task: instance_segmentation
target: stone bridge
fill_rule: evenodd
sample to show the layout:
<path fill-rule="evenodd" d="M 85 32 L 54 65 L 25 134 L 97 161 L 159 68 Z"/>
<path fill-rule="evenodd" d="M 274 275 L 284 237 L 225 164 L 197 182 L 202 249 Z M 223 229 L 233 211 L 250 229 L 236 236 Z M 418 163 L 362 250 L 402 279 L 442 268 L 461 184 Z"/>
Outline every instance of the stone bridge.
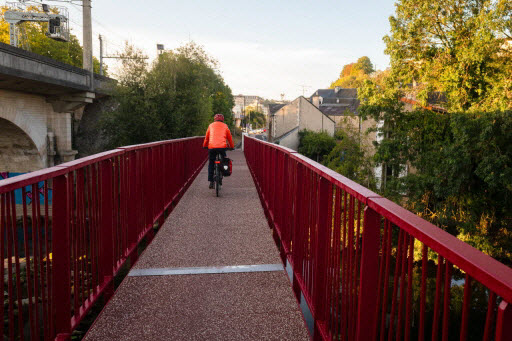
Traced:
<path fill-rule="evenodd" d="M 73 150 L 72 139 L 73 121 L 80 119 L 86 105 L 109 94 L 114 80 L 96 74 L 92 75 L 85 70 L 5 44 L 0 44 L 0 172 L 24 173 L 41 169 L 74 159 L 77 151 Z"/>

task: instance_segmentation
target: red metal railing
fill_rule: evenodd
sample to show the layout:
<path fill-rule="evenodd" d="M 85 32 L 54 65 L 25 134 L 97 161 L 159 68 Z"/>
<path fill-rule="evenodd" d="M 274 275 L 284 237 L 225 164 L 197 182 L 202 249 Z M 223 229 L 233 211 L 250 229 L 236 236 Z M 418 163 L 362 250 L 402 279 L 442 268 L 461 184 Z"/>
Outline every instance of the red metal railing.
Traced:
<path fill-rule="evenodd" d="M 0 247 L 3 251 L 3 261 L 0 267 L 0 292 L 6 291 L 9 299 L 1 313 L 4 323 L 0 323 L 0 336 L 10 340 L 38 340 L 69 339 L 70 335 L 101 295 L 108 300 L 113 292 L 113 278 L 129 258 L 132 266 L 137 258 L 137 247 L 143 239 L 150 240 L 154 231 L 153 227 L 156 222 L 162 223 L 166 216 L 185 192 L 207 159 L 207 153 L 201 148 L 203 138 L 196 137 L 125 147 L 84 158 L 47 169 L 0 181 Z"/>
<path fill-rule="evenodd" d="M 245 155 L 284 262 L 288 262 L 293 270 L 293 287 L 297 298 L 305 300 L 314 319 L 314 330 L 310 331 L 314 339 L 345 340 L 512 340 L 512 269 L 502 264 L 403 208 L 321 165 L 289 149 L 251 138 L 244 137 Z"/>

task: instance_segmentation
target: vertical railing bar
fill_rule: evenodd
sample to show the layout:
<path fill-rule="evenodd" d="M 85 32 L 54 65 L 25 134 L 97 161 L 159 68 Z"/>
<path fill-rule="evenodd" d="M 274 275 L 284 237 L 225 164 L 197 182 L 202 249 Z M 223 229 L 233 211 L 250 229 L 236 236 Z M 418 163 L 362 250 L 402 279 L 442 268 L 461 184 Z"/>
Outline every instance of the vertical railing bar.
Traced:
<path fill-rule="evenodd" d="M 37 231 L 39 264 L 41 292 L 41 312 L 43 327 L 43 338 L 46 339 L 47 337 L 47 329 L 46 324 L 48 317 L 45 310 L 46 294 L 45 287 L 44 262 L 43 251 L 44 245 L 43 228 L 41 222 L 41 205 L 40 192 L 44 188 L 39 188 L 39 184 L 36 185 L 37 192 L 36 211 Z M 40 328 L 36 325 L 37 332 L 39 333 Z M 36 319 L 36 322 L 39 323 L 39 319 Z M 37 300 L 37 306 L 39 303 Z M 44 181 L 43 184 L 44 187 Z M 44 195 L 43 198 L 44 201 Z M 39 309 L 36 310 L 39 311 Z"/>
<path fill-rule="evenodd" d="M 86 217 L 86 236 L 88 236 L 87 241 L 88 248 L 87 253 L 87 290 L 86 297 L 90 298 L 93 292 L 93 263 L 94 241 L 92 231 L 92 223 L 93 225 L 92 213 L 92 165 L 85 168 L 86 178 L 86 200 L 87 204 Z"/>
<path fill-rule="evenodd" d="M 93 289 L 93 293 L 97 293 L 98 279 L 98 267 L 99 239 L 98 234 L 99 229 L 98 226 L 99 222 L 98 193 L 98 178 L 97 174 L 99 169 L 98 164 L 94 164 L 91 168 L 91 226 L 90 230 L 91 238 L 91 275 L 92 273 L 91 285 Z"/>
<path fill-rule="evenodd" d="M 442 271 L 444 259 L 441 255 L 438 255 L 438 264 L 436 278 L 436 290 L 435 295 L 433 324 L 432 333 L 432 341 L 436 341 L 438 339 L 439 329 L 440 305 L 441 293 Z"/>
<path fill-rule="evenodd" d="M 384 280 L 384 273 L 386 266 L 386 256 L 389 251 L 387 251 L 388 243 L 387 244 L 388 237 L 388 233 L 387 222 L 383 229 L 383 235 L 381 243 L 382 252 L 379 258 L 379 274 L 377 288 L 377 298 L 375 308 L 375 320 L 377 325 L 380 321 L 380 316 L 379 311 L 380 313 L 381 302 L 383 306 L 387 303 L 383 300 L 381 300 L 382 294 L 386 292 L 387 287 L 385 287 L 383 282 Z M 374 334 L 372 337 L 372 339 L 376 340 L 379 329 L 375 328 Z M 379 235 L 380 233 L 380 225 L 379 227 Z"/>
<path fill-rule="evenodd" d="M 464 292 L 463 300 L 462 315 L 461 325 L 460 332 L 460 341 L 466 341 L 468 336 L 468 325 L 469 317 L 471 302 L 471 284 L 472 280 L 470 276 L 466 273 L 465 277 Z"/>
<path fill-rule="evenodd" d="M 410 246 L 408 258 L 407 283 L 407 295 L 406 310 L 405 331 L 405 335 L 404 340 L 410 340 L 411 320 L 412 309 L 413 301 L 412 303 L 413 285 L 413 276 L 414 278 L 413 268 L 414 254 L 415 238 L 412 236 L 410 236 L 411 240 L 410 241 Z"/>
<path fill-rule="evenodd" d="M 426 299 L 426 293 L 427 295 L 426 289 L 427 281 L 428 259 L 428 249 L 427 245 L 423 244 L 422 251 L 422 275 L 421 279 L 420 300 L 420 307 L 419 330 L 419 336 L 418 341 L 424 341 L 425 331 L 425 321 Z"/>
<path fill-rule="evenodd" d="M 332 321 L 332 316 L 333 304 L 332 299 L 333 293 L 332 291 L 334 279 L 333 257 L 334 253 L 335 238 L 334 235 L 335 225 L 333 224 L 334 216 L 331 217 L 330 227 L 328 235 L 329 236 L 328 245 L 328 252 L 327 269 L 326 273 L 327 281 L 326 295 L 327 309 L 328 310 L 326 318 L 327 318 L 327 328 L 328 334 L 332 340 L 333 337 L 332 330 L 331 331 Z M 333 215 L 336 212 L 333 206 L 335 205 L 337 188 L 334 188 L 332 195 L 335 198 L 332 200 L 330 209 Z"/>
<path fill-rule="evenodd" d="M 5 292 L 4 284 L 5 272 L 4 266 L 6 258 L 5 249 L 6 225 L 6 219 L 7 217 L 5 203 L 5 196 L 6 196 L 3 192 L 0 196 L 0 229 L 1 233 L 0 238 L 0 249 L 2 253 L 2 261 L 0 265 L 0 292 L 4 294 Z M 5 310 L 5 303 L 1 310 L 1 319 L 2 323 L 0 323 L 0 334 L 4 339 L 4 332 Z M 12 298 L 9 294 L 8 301 L 9 303 Z M 9 323 L 9 316 L 7 320 Z"/>
<path fill-rule="evenodd" d="M 334 257 L 335 263 L 334 267 L 335 275 L 335 281 L 334 285 L 335 295 L 335 331 L 336 339 L 338 339 L 342 336 L 340 335 L 341 321 L 340 289 L 341 275 L 341 242 L 342 220 L 341 213 L 342 197 L 343 191 L 337 186 L 335 210 L 336 214 L 335 219 L 335 259 Z"/>
<path fill-rule="evenodd" d="M 491 331 L 492 326 L 494 318 L 494 311 L 496 304 L 496 294 L 492 291 L 489 290 L 488 308 L 487 309 L 485 325 L 484 332 L 483 341 L 490 341 L 492 332 Z"/>
<path fill-rule="evenodd" d="M 342 275 L 341 279 L 342 285 L 341 302 L 342 306 L 341 313 L 341 334 L 344 341 L 348 338 L 348 333 L 347 329 L 348 323 L 348 311 L 346 302 L 348 297 L 347 289 L 348 277 L 348 270 L 347 270 L 349 258 L 347 254 L 348 250 L 348 240 L 347 236 L 348 232 L 347 221 L 348 205 L 347 201 L 348 193 L 344 189 L 343 198 L 343 219 L 342 232 L 343 240 L 342 238 L 341 249 Z"/>
<path fill-rule="evenodd" d="M 360 245 L 361 233 L 361 214 L 362 206 L 361 201 L 358 200 L 357 205 L 357 213 L 356 236 L 356 240 L 355 238 L 356 246 L 355 254 L 354 275 L 353 273 L 354 279 L 354 309 L 353 336 L 355 339 L 357 336 L 357 319 L 356 315 L 358 312 L 359 306 L 358 297 L 359 293 L 358 289 L 360 284 L 359 281 L 360 279 L 359 262 L 361 255 Z M 380 226 L 377 228 L 380 230 Z M 377 322 L 375 320 L 375 325 Z M 380 232 L 379 233 L 380 238 Z"/>
<path fill-rule="evenodd" d="M 442 341 L 448 341 L 449 322 L 450 312 L 450 305 L 451 291 L 450 293 L 451 281 L 452 269 L 453 265 L 447 260 L 445 263 L 445 277 L 444 294 L 443 315 Z"/>
<path fill-rule="evenodd" d="M 384 291 L 384 295 L 382 303 L 381 325 L 380 332 L 380 340 L 383 341 L 385 337 L 386 317 L 386 313 L 388 309 L 389 282 L 390 269 L 391 263 L 391 258 L 392 236 L 392 228 L 391 224 L 389 220 L 385 220 L 385 227 L 388 231 L 387 236 L 386 258 L 386 262 L 384 278 L 384 285 L 383 289 Z"/>
<path fill-rule="evenodd" d="M 502 301 L 499 306 L 498 309 L 496 321 L 496 326 L 495 341 L 506 341 L 512 339 L 512 308 L 510 304 L 506 301 Z"/>
<path fill-rule="evenodd" d="M 388 332 L 388 340 L 391 340 L 393 335 L 395 317 L 397 306 L 397 301 L 398 285 L 399 275 L 401 270 L 402 250 L 406 243 L 405 239 L 406 235 L 402 229 L 399 229 L 398 244 L 396 254 L 396 259 L 394 271 L 393 282 L 392 299 L 391 304 L 392 302 L 391 310 L 389 327 Z"/>
<path fill-rule="evenodd" d="M 14 311 L 14 307 L 13 268 L 12 259 L 13 255 L 13 251 L 14 239 L 12 225 L 12 214 L 11 205 L 12 203 L 11 196 L 14 196 L 14 191 L 12 191 L 7 193 L 6 198 L 6 207 L 7 213 L 6 212 L 7 223 L 7 241 L 8 245 L 7 249 L 8 253 L 8 285 L 9 307 L 9 335 L 11 340 L 15 340 L 15 334 Z M 13 217 L 16 219 L 16 216 Z"/>
<path fill-rule="evenodd" d="M 71 331 L 71 279 L 72 259 L 70 258 L 72 246 L 71 247 L 70 229 L 73 206 L 72 201 L 73 196 L 70 187 L 73 182 L 73 173 L 69 173 L 53 179 L 52 237 L 52 297 L 53 309 L 52 313 L 55 323 L 55 337 L 62 339 L 69 338 Z"/>
<path fill-rule="evenodd" d="M 73 288 L 74 306 L 74 310 L 73 312 L 75 317 L 78 317 L 79 311 L 79 287 L 80 285 L 78 271 L 79 273 L 79 260 L 78 227 L 77 228 L 78 222 L 77 213 L 78 199 L 77 197 L 78 193 L 78 189 L 75 183 L 77 180 L 77 176 L 76 172 L 70 172 L 69 174 L 70 178 L 67 185 L 70 201 L 70 224 L 71 232 L 70 234 L 71 238 L 70 240 L 72 249 L 73 271 L 72 282 Z"/>
<path fill-rule="evenodd" d="M 377 327 L 377 320 L 374 314 L 367 312 L 372 312 L 377 298 L 377 287 L 375 286 L 378 276 L 377 268 L 379 255 L 380 233 L 380 215 L 369 207 L 365 207 L 364 216 L 363 237 L 362 248 L 360 282 L 360 287 L 358 299 L 357 328 L 356 340 L 359 341 L 371 340 Z"/>
<path fill-rule="evenodd" d="M 51 275 L 52 277 L 52 262 L 50 258 L 49 228 L 49 196 L 48 179 L 44 183 L 44 193 L 45 215 L 45 246 L 46 268 L 47 296 L 48 300 L 46 310 L 46 316 L 48 316 L 48 339 L 50 339 L 52 335 L 51 330 L 53 330 L 53 322 L 52 305 L 53 301 L 51 296 L 52 290 Z"/>
<path fill-rule="evenodd" d="M 33 304 L 32 299 L 32 287 L 34 283 L 31 279 L 30 253 L 29 242 L 28 228 L 27 215 L 27 202 L 26 198 L 27 196 L 26 187 L 22 187 L 22 208 L 23 218 L 22 222 L 23 226 L 24 250 L 26 266 L 25 264 L 26 273 L 27 289 L 29 308 L 29 313 L 30 335 L 33 338 L 35 334 L 35 321 Z M 19 288 L 21 296 L 22 285 L 19 280 L 18 277 L 21 277 L 21 272 L 17 271 L 17 285 L 21 287 Z M 21 303 L 18 307 L 18 313 L 21 317 L 22 314 L 19 312 L 23 310 Z M 20 328 L 23 328 L 22 320 L 20 320 Z M 18 252 L 16 256 L 17 260 L 20 255 Z M 19 259 L 18 262 L 19 265 Z"/>
<path fill-rule="evenodd" d="M 81 169 L 77 170 L 77 182 L 76 186 L 77 196 L 76 209 L 77 223 L 78 245 L 79 277 L 79 302 L 83 302 L 85 297 L 85 270 L 84 266 L 85 248 L 85 244 L 83 231 L 84 231 L 83 209 L 84 183 L 84 171 L 82 167 Z"/>
<path fill-rule="evenodd" d="M 353 323 L 353 319 L 355 314 L 353 310 L 354 308 L 354 295 L 353 291 L 354 287 L 353 284 L 354 276 L 353 272 L 354 266 L 353 267 L 355 249 L 354 244 L 354 212 L 355 206 L 354 202 L 354 198 L 351 194 L 349 197 L 349 212 L 348 235 L 348 255 L 349 253 L 348 262 L 348 283 L 347 287 L 348 291 L 348 331 L 348 335 L 350 339 L 354 339 L 353 330 L 354 332 Z"/>
<path fill-rule="evenodd" d="M 318 183 L 318 192 L 316 212 L 317 219 L 316 230 L 315 261 L 314 285 L 313 300 L 315 308 L 315 329 L 314 336 L 316 340 L 321 340 L 321 334 L 320 327 L 325 328 L 324 324 L 327 319 L 327 311 L 326 307 L 328 304 L 325 293 L 327 285 L 326 274 L 329 252 L 327 245 L 330 241 L 329 238 L 330 236 L 329 231 L 332 224 L 332 218 L 331 220 L 332 210 L 332 186 L 330 182 L 324 178 L 319 178 Z"/>
<path fill-rule="evenodd" d="M 396 340 L 401 340 L 402 336 L 402 325 L 404 309 L 405 297 L 405 280 L 407 260 L 407 255 L 409 243 L 409 235 L 404 232 L 404 242 L 402 250 L 402 254 L 401 271 L 399 282 L 399 293 L 398 312 L 397 327 Z"/>
<path fill-rule="evenodd" d="M 31 203 L 32 213 L 32 249 L 34 260 L 34 295 L 35 317 L 35 330 L 34 337 L 36 340 L 40 339 L 39 336 L 40 325 L 39 324 L 39 278 L 38 271 L 40 270 L 38 260 L 39 256 L 38 251 L 39 238 L 38 237 L 39 217 L 37 213 L 38 209 L 39 196 L 38 187 L 38 183 L 33 184 L 31 189 L 32 193 L 32 199 Z"/>

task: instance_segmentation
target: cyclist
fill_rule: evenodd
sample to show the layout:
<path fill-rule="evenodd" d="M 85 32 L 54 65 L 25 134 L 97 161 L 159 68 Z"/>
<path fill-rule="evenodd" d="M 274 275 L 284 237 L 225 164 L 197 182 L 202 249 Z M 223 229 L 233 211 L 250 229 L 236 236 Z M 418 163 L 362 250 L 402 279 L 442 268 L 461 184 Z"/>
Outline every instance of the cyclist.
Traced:
<path fill-rule="evenodd" d="M 214 164 L 217 153 L 220 153 L 224 159 L 226 156 L 226 150 L 235 148 L 231 133 L 227 125 L 223 122 L 225 117 L 221 114 L 216 114 L 214 117 L 214 122 L 210 124 L 207 130 L 204 142 L 202 147 L 209 149 L 209 161 L 208 174 L 209 188 L 213 190 L 214 186 L 213 176 L 214 170 Z"/>

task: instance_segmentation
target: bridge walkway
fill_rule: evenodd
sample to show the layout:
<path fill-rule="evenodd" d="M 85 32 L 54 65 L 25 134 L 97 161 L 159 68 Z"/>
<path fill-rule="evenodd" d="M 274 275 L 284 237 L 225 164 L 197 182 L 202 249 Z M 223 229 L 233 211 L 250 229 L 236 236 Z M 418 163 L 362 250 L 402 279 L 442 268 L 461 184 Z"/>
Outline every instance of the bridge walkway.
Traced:
<path fill-rule="evenodd" d="M 225 179 L 219 199 L 207 185 L 207 164 L 203 169 L 119 288 L 86 335 L 84 340 L 309 340 L 308 334 L 287 276 L 282 267 L 279 255 L 266 221 L 253 180 L 241 150 L 228 153 L 233 160 L 233 176 Z M 235 266 L 252 266 L 246 269 Z"/>

